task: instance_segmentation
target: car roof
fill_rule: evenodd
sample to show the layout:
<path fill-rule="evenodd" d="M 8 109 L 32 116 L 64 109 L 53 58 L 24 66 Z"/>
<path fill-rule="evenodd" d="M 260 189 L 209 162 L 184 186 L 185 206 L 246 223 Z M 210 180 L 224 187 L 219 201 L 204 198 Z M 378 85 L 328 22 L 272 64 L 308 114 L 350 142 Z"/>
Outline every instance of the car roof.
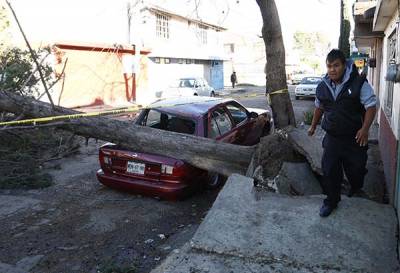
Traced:
<path fill-rule="evenodd" d="M 180 97 L 163 99 L 155 102 L 147 106 L 147 108 L 156 109 L 160 108 L 160 111 L 171 114 L 183 116 L 188 117 L 197 117 L 202 115 L 212 108 L 219 104 L 235 100 L 229 99 L 217 98 L 213 97 L 193 96 L 188 97 Z"/>

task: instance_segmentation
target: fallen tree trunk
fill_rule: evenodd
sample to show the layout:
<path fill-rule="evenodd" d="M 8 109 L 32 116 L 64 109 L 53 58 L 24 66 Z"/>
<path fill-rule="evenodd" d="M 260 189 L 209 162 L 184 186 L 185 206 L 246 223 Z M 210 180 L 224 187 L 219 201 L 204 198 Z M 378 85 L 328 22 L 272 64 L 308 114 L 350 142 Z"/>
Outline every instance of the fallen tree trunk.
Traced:
<path fill-rule="evenodd" d="M 256 147 L 247 147 L 223 143 L 210 139 L 155 129 L 143 126 L 134 125 L 132 122 L 121 121 L 104 117 L 91 117 L 89 118 L 81 118 L 69 121 L 56 127 L 58 127 L 73 132 L 78 135 L 99 139 L 115 143 L 136 151 L 163 155 L 182 160 L 204 170 L 213 171 L 227 176 L 233 173 L 245 174 L 255 148 Z M 42 117 L 80 113 L 69 109 L 55 106 L 54 110 L 50 104 L 4 91 L 0 91 L 0 111 L 8 112 L 18 114 L 22 114 L 26 117 Z"/>

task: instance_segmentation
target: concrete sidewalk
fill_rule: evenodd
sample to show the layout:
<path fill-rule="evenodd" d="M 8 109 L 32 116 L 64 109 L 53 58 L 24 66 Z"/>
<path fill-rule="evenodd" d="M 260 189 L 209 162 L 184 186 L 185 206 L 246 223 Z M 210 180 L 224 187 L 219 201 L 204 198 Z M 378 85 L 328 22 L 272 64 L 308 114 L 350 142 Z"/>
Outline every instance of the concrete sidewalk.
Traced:
<path fill-rule="evenodd" d="M 384 273 L 395 272 L 399 267 L 396 254 L 397 244 L 397 222 L 394 210 L 391 206 L 377 203 L 366 199 L 343 197 L 338 209 L 329 218 L 322 218 L 317 214 L 323 198 L 322 196 L 294 197 L 259 191 L 253 187 L 252 179 L 238 175 L 232 175 L 220 193 L 216 201 L 190 243 L 170 256 L 151 273 L 188 272 L 288 272 L 359 272 Z"/>

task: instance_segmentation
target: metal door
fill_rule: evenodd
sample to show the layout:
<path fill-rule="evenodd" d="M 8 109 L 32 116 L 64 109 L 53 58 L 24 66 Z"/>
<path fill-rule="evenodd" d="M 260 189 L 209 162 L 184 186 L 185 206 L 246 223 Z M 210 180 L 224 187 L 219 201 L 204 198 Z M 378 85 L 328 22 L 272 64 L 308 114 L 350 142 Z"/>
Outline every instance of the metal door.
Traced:
<path fill-rule="evenodd" d="M 219 60 L 215 60 L 211 61 L 210 80 L 210 85 L 215 89 L 223 89 L 224 85 L 223 72 L 223 61 Z"/>

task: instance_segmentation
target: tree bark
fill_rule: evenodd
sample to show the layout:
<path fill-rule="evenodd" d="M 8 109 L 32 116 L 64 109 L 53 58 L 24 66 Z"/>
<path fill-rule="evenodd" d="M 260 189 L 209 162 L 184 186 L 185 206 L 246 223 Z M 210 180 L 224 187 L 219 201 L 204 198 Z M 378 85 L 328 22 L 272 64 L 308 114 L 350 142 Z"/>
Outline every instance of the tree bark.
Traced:
<path fill-rule="evenodd" d="M 265 71 L 266 75 L 266 88 L 268 93 L 274 92 L 274 91 L 287 89 L 285 65 L 285 51 L 278 12 L 274 0 L 255 0 L 259 6 L 263 20 L 262 34 L 265 45 L 266 55 L 266 67 Z M 274 114 L 275 123 L 280 129 L 289 125 L 296 126 L 294 113 L 289 94 L 289 92 L 283 92 L 285 93 L 272 94 L 270 95 L 271 101 L 271 107 Z"/>
<path fill-rule="evenodd" d="M 211 139 L 160 130 L 148 127 L 136 125 L 131 122 L 121 121 L 105 117 L 92 117 L 88 118 L 81 118 L 70 121 L 57 127 L 74 132 L 78 135 L 100 139 L 121 145 L 135 151 L 163 155 L 182 160 L 194 166 L 202 169 L 219 173 L 228 176 L 233 173 L 245 174 L 255 148 L 222 143 Z M 50 104 L 32 99 L 33 98 L 23 97 L 10 92 L 0 91 L 0 111 L 2 111 L 19 114 L 23 113 L 25 117 L 43 117 L 70 114 L 75 114 L 80 112 L 57 106 L 53 110 Z"/>

